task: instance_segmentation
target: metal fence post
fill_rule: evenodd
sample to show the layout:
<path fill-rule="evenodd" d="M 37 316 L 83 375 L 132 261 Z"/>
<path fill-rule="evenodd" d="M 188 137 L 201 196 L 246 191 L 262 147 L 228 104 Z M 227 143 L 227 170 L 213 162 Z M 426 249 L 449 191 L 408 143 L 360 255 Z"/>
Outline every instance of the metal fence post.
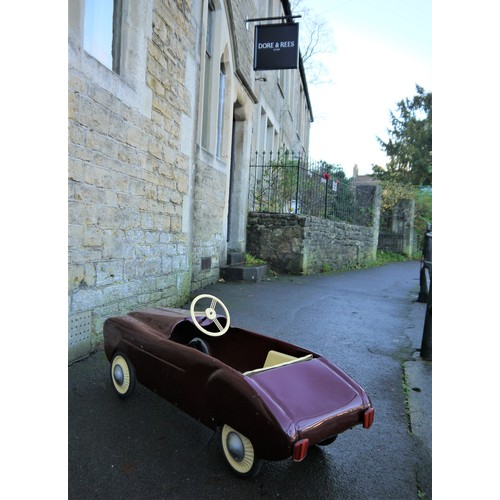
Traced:
<path fill-rule="evenodd" d="M 327 217 L 328 196 L 328 177 L 325 177 L 326 184 L 325 185 L 325 198 L 324 215 L 325 220 Z"/>
<path fill-rule="evenodd" d="M 299 199 L 299 190 L 300 172 L 300 168 L 301 158 L 299 155 L 297 163 L 297 178 L 296 189 L 295 206 L 295 210 L 294 211 L 296 215 L 298 213 Z"/>

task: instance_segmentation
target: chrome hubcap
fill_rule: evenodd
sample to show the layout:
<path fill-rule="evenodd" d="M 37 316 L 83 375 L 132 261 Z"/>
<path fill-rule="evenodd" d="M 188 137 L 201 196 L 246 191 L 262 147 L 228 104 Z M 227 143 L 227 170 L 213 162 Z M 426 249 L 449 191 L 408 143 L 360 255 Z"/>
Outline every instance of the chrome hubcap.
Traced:
<path fill-rule="evenodd" d="M 124 373 L 122 367 L 119 365 L 115 365 L 114 369 L 113 374 L 114 379 L 119 386 L 122 386 L 124 381 Z"/>
<path fill-rule="evenodd" d="M 242 461 L 245 455 L 244 445 L 242 441 L 238 435 L 234 432 L 230 432 L 227 437 L 227 447 L 229 452 L 234 460 L 238 462 Z"/>

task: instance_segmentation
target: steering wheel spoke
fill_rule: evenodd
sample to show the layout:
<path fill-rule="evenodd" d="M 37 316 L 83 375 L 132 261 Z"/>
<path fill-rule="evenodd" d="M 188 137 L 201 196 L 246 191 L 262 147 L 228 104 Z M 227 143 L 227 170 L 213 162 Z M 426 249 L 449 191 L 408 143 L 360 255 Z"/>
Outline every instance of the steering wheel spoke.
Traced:
<path fill-rule="evenodd" d="M 221 331 L 225 328 L 221 325 L 221 324 L 217 318 L 216 317 L 213 321 L 215 325 L 216 325 L 220 332 Z"/>

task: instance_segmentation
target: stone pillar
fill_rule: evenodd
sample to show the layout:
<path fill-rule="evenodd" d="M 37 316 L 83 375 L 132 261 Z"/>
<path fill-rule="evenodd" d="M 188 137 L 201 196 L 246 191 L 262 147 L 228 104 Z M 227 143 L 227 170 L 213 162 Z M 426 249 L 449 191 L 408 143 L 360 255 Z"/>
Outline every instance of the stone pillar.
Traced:
<path fill-rule="evenodd" d="M 382 194 L 382 189 L 380 185 L 376 185 L 374 193 L 372 226 L 373 230 L 372 254 L 371 256 L 374 261 L 377 255 L 380 225 L 381 208 Z"/>
<path fill-rule="evenodd" d="M 404 212 L 404 225 L 403 230 L 404 246 L 403 250 L 406 255 L 411 258 L 413 251 L 414 229 L 415 205 L 415 200 L 405 200 L 402 205 Z"/>

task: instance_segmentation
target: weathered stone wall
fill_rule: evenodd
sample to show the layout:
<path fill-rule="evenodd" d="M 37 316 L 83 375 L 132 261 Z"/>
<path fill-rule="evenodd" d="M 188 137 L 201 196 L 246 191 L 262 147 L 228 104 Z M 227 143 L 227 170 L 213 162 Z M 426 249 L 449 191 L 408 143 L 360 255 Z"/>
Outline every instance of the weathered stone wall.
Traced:
<path fill-rule="evenodd" d="M 241 0 L 217 2 L 219 52 L 215 64 L 218 82 L 221 59 L 227 69 L 224 105 L 223 149 L 215 154 L 217 113 L 213 112 L 209 129 L 211 142 L 201 147 L 203 104 L 207 1 L 137 0 L 123 3 L 119 74 L 109 69 L 83 49 L 85 0 L 69 1 L 68 48 L 68 124 L 69 230 L 68 276 L 69 360 L 88 354 L 102 339 L 102 326 L 105 319 L 144 306 L 172 306 L 184 304 L 191 291 L 218 280 L 220 264 L 225 263 L 228 246 L 244 252 L 249 159 L 256 132 L 252 128 L 261 112 L 259 83 L 253 70 L 253 24 L 246 25 L 244 19 L 263 15 L 266 3 Z M 276 128 L 283 127 L 282 137 L 297 136 L 297 115 L 287 117 L 288 125 L 281 125 L 280 115 L 293 104 L 275 101 L 276 75 L 267 89 Z M 212 92 L 210 110 L 218 108 L 218 92 Z M 236 123 L 233 145 L 235 161 L 231 164 L 232 123 Z"/>
<path fill-rule="evenodd" d="M 254 18 L 258 16 L 259 12 L 257 8 L 258 3 L 245 0 L 231 0 L 226 3 L 228 10 L 228 16 L 234 38 L 238 42 L 233 46 L 236 67 L 235 71 L 243 82 L 245 86 L 253 92 L 255 74 L 253 70 L 253 40 L 254 24 L 244 22 L 248 18 Z"/>
<path fill-rule="evenodd" d="M 251 212 L 248 217 L 247 236 L 247 251 L 256 257 L 266 260 L 272 269 L 278 272 L 294 274 L 310 274 L 320 272 L 328 268 L 335 269 L 373 259 L 375 255 L 378 234 L 374 234 L 373 227 L 356 226 L 339 222 L 334 222 L 316 217 L 308 216 L 281 214 L 259 213 Z"/>
<path fill-rule="evenodd" d="M 206 163 L 199 157 L 196 164 L 196 174 L 193 201 L 193 233 L 192 256 L 193 267 L 192 288 L 197 289 L 201 288 L 217 281 L 219 277 L 219 269 L 221 261 L 225 254 L 225 246 L 224 227 L 227 173 L 225 164 L 217 160 L 213 163 Z M 219 163 L 221 168 L 216 168 Z"/>
<path fill-rule="evenodd" d="M 117 75 L 100 64 L 82 49 L 83 2 L 70 2 L 69 63 L 69 244 L 68 264 L 69 320 L 69 360 L 75 359 L 88 352 L 102 339 L 102 325 L 106 317 L 123 313 L 141 305 L 165 306 L 182 304 L 190 293 L 191 271 L 189 252 L 191 223 L 188 202 L 192 174 L 194 102 L 197 82 L 187 77 L 196 57 L 197 33 L 192 27 L 198 25 L 186 2 L 141 0 L 130 4 L 125 23 L 128 27 L 124 37 L 124 74 Z M 133 67 L 142 65 L 146 70 L 140 76 L 127 71 L 128 60 Z"/>
<path fill-rule="evenodd" d="M 378 244 L 380 249 L 405 254 L 411 258 L 414 251 L 415 243 L 416 239 L 414 233 L 415 204 L 415 200 L 401 200 L 391 210 L 387 210 L 382 213 L 381 218 L 383 222 L 381 231 L 380 231 Z"/>

